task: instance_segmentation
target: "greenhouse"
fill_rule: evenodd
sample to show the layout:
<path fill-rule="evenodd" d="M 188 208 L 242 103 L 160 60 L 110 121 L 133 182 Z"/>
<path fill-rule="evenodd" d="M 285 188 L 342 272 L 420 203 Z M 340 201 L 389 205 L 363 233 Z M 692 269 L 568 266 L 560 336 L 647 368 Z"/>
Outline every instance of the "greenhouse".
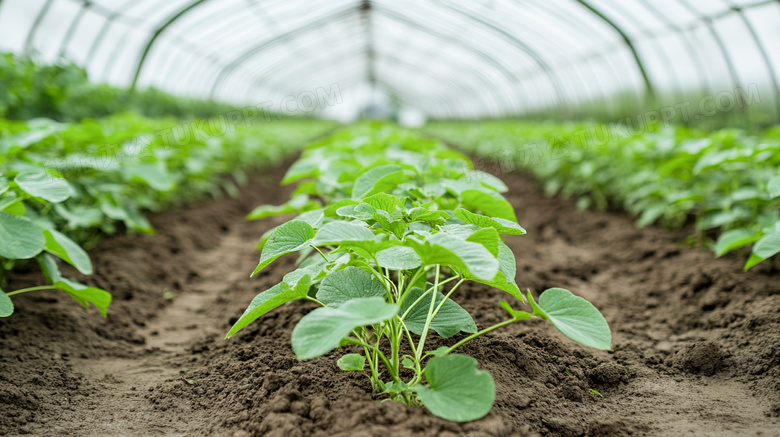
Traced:
<path fill-rule="evenodd" d="M 780 2 L 772 0 L 426 0 L 422 1 L 136 0 L 0 0 L 0 435 L 145 436 L 726 436 L 776 435 L 780 430 L 780 15 Z"/>

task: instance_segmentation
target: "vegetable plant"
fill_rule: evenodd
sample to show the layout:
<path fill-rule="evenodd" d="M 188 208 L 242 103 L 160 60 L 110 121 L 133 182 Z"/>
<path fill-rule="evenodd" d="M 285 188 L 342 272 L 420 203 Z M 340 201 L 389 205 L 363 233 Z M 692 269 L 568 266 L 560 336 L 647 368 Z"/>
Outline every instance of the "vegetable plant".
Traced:
<path fill-rule="evenodd" d="M 262 315 L 294 299 L 305 299 L 321 305 L 301 318 L 291 334 L 292 349 L 300 360 L 313 359 L 346 345 L 360 351 L 342 355 L 336 363 L 344 371 L 366 371 L 374 391 L 409 405 L 424 405 L 432 414 L 454 421 L 472 421 L 489 413 L 495 398 L 495 385 L 489 372 L 478 369 L 476 359 L 456 353 L 463 344 L 495 329 L 535 317 L 548 320 L 564 335 L 591 348 L 610 349 L 611 335 L 606 321 L 593 305 L 562 288 L 549 288 L 536 301 L 529 290 L 523 294 L 515 282 L 516 261 L 501 235 L 523 235 L 526 231 L 518 224 L 512 207 L 501 194 L 508 189 L 499 179 L 486 175 L 478 181 L 465 178 L 471 164 L 467 157 L 444 146 L 387 124 L 367 124 L 349 128 L 308 148 L 287 173 L 283 183 L 300 182 L 288 204 L 273 207 L 261 206 L 250 214 L 250 219 L 298 211 L 298 216 L 268 232 L 260 241 L 262 251 L 255 275 L 285 254 L 300 253 L 298 268 L 286 274 L 282 282 L 257 295 L 227 334 L 228 338 Z M 505 321 L 480 329 L 469 313 L 454 300 L 466 281 L 482 283 L 507 292 L 506 300 L 497 302 L 508 314 Z M 432 333 L 449 340 L 449 346 L 430 348 Z"/>

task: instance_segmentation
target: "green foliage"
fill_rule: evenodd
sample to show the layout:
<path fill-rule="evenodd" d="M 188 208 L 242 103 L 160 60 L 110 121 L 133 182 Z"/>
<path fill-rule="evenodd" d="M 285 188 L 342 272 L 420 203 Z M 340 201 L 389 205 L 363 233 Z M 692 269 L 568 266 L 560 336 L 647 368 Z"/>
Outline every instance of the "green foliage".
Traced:
<path fill-rule="evenodd" d="M 239 129 L 223 132 L 213 127 L 203 135 L 174 136 L 172 131 L 189 129 L 189 125 L 177 125 L 174 119 L 151 120 L 131 115 L 120 115 L 98 121 L 90 120 L 74 124 L 63 124 L 44 119 L 16 122 L 0 119 L 0 287 L 11 268 L 35 257 L 49 280 L 49 285 L 11 291 L 1 297 L 5 303 L 12 294 L 49 288 L 64 291 L 86 307 L 91 302 L 104 314 L 111 298 L 107 292 L 61 277 L 57 259 L 66 262 L 85 275 L 92 274 L 92 264 L 83 246 L 93 245 L 102 233 L 114 233 L 122 224 L 129 232 L 155 232 L 142 213 L 182 204 L 209 194 L 216 197 L 237 192 L 237 184 L 246 182 L 246 172 L 278 163 L 308 139 L 329 128 L 332 124 L 324 122 L 286 120 L 266 123 L 257 130 Z M 3 306 L 2 315 L 14 308 Z"/>
<path fill-rule="evenodd" d="M 470 314 L 451 298 L 467 279 L 503 289 L 522 305 L 527 302 L 515 283 L 516 261 L 500 234 L 522 235 L 526 231 L 516 222 L 513 208 L 501 194 L 507 188 L 498 180 L 477 181 L 467 177 L 473 166 L 467 158 L 437 143 L 385 124 L 364 124 L 338 133 L 307 148 L 299 160 L 290 167 L 283 183 L 301 182 L 292 201 L 277 207 L 260 207 L 261 216 L 299 212 L 298 216 L 274 229 L 261 241 L 262 253 L 255 274 L 283 255 L 299 252 L 299 268 L 285 276 L 283 282 L 259 294 L 228 334 L 229 338 L 259 316 L 293 299 L 306 299 L 322 305 L 304 316 L 292 332 L 292 348 L 299 359 L 314 359 L 344 345 L 359 345 L 364 353 L 345 355 L 336 362 L 341 369 L 353 371 L 366 368 L 375 391 L 411 405 L 423 405 L 434 414 L 455 421 L 476 420 L 489 412 L 496 397 L 491 374 L 477 369 L 475 359 L 450 353 L 469 340 L 504 325 L 536 316 L 549 320 L 566 336 L 596 348 L 609 349 L 611 338 L 606 321 L 591 304 L 563 289 L 551 289 L 543 294 L 539 305 L 530 300 L 529 312 L 512 310 L 505 301 L 499 304 L 510 311 L 510 319 L 480 331 Z M 428 352 L 424 346 L 430 330 L 445 338 L 470 333 L 451 346 Z M 412 355 L 400 356 L 402 342 L 407 342 Z M 291 283 L 305 276 L 305 291 Z M 411 379 L 402 379 L 401 368 L 413 371 Z"/>
<path fill-rule="evenodd" d="M 514 121 L 496 121 L 473 123 L 436 123 L 425 128 L 428 132 L 485 157 L 481 170 L 497 173 L 523 169 L 531 172 L 545 182 L 546 192 L 576 199 L 580 208 L 592 206 L 604 209 L 611 205 L 619 206 L 637 217 L 637 226 L 642 227 L 657 223 L 670 228 L 681 228 L 693 218 L 695 231 L 705 244 L 712 246 L 717 256 L 753 245 L 752 254 L 745 265 L 746 269 L 777 254 L 775 239 L 780 227 L 780 128 L 770 129 L 760 135 L 753 135 L 735 128 L 708 133 L 682 127 L 658 129 L 650 125 L 643 133 L 615 125 L 533 123 Z M 471 178 L 486 181 L 480 172 L 474 171 Z M 714 230 L 719 232 L 715 241 L 710 240 Z"/>
<path fill-rule="evenodd" d="M 86 72 L 75 64 L 64 62 L 54 65 L 44 65 L 37 62 L 32 58 L 6 53 L 0 53 L 0 117 L 23 120 L 38 117 L 45 117 L 62 121 L 76 121 L 88 118 L 100 118 L 123 112 L 132 111 L 150 117 L 175 117 L 183 119 L 202 118 L 234 110 L 233 106 L 209 101 L 175 96 L 154 88 L 139 90 L 134 92 L 104 84 L 96 84 L 89 82 Z"/>

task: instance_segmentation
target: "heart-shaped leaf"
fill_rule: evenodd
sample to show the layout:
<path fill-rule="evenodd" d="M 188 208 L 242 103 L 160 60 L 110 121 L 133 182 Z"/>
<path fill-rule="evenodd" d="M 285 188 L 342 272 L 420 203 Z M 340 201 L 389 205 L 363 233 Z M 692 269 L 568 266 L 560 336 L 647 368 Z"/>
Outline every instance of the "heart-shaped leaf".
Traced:
<path fill-rule="evenodd" d="M 13 215 L 0 210 L 0 257 L 8 259 L 31 259 L 43 250 L 46 241 L 42 230 L 27 218 Z"/>
<path fill-rule="evenodd" d="M 352 200 L 359 200 L 374 193 L 389 191 L 402 182 L 404 178 L 404 173 L 401 166 L 393 164 L 383 165 L 371 169 L 362 174 L 356 179 L 353 187 L 352 196 Z"/>
<path fill-rule="evenodd" d="M 351 331 L 357 327 L 378 323 L 393 317 L 398 313 L 398 306 L 386 303 L 383 298 L 377 297 L 353 299 L 336 308 L 330 307 L 323 307 L 314 310 L 302 318 L 292 332 L 292 348 L 299 360 L 315 358 L 322 355 L 338 347 L 342 339 L 349 335 Z"/>
<path fill-rule="evenodd" d="M 348 371 L 362 371 L 365 366 L 365 357 L 359 354 L 351 353 L 343 356 L 337 361 L 337 365 L 341 370 Z"/>
<path fill-rule="evenodd" d="M 508 220 L 517 224 L 517 220 L 513 208 L 499 193 L 487 193 L 482 191 L 471 189 L 461 192 L 461 202 L 466 209 L 474 211 L 479 210 L 489 217 L 496 217 Z"/>
<path fill-rule="evenodd" d="M 14 310 L 14 306 L 12 301 L 10 297 L 0 288 L 0 317 L 8 317 L 13 314 Z"/>
<path fill-rule="evenodd" d="M 377 264 L 381 267 L 391 270 L 407 270 L 414 269 L 420 266 L 421 262 L 420 258 L 412 248 L 404 246 L 396 246 L 377 252 L 376 254 Z"/>
<path fill-rule="evenodd" d="M 65 291 L 80 303 L 85 308 L 89 308 L 88 303 L 95 305 L 103 316 L 106 317 L 106 311 L 112 300 L 111 294 L 104 290 L 94 287 L 90 287 L 73 280 L 64 278 L 60 278 L 60 280 L 51 285 L 53 287 Z"/>
<path fill-rule="evenodd" d="M 460 208 L 454 211 L 455 216 L 456 216 L 468 224 L 474 224 L 484 228 L 493 227 L 501 234 L 516 235 L 522 235 L 526 233 L 525 229 L 516 223 L 499 217 L 489 217 L 473 213 L 464 209 Z"/>
<path fill-rule="evenodd" d="M 317 293 L 317 299 L 326 305 L 336 307 L 352 299 L 358 298 L 375 297 L 381 297 L 385 295 L 386 291 L 383 285 L 371 274 L 357 267 L 350 266 L 329 274 L 322 280 Z"/>
<path fill-rule="evenodd" d="M 44 249 L 48 252 L 53 254 L 59 257 L 75 267 L 81 273 L 85 275 L 92 275 L 92 265 L 89 256 L 83 248 L 65 235 L 53 229 L 48 230 L 44 230 L 44 234 L 46 242 Z"/>
<path fill-rule="evenodd" d="M 255 297 L 239 319 L 235 323 L 231 328 L 226 337 L 229 338 L 258 318 L 283 304 L 299 298 L 304 298 L 307 294 L 311 285 L 308 275 L 304 275 L 292 288 L 287 283 L 283 282 L 275 285 L 271 288 L 259 294 Z"/>
<path fill-rule="evenodd" d="M 264 244 L 259 264 L 251 275 L 253 276 L 281 256 L 290 253 L 298 251 L 308 246 L 310 241 L 314 238 L 315 234 L 314 229 L 307 223 L 297 220 L 292 220 L 274 229 Z"/>
<path fill-rule="evenodd" d="M 50 175 L 44 171 L 40 171 L 32 173 L 21 173 L 15 177 L 14 181 L 18 184 L 19 188 L 31 196 L 41 198 L 52 203 L 59 203 L 69 198 L 72 194 L 72 190 L 68 182 L 63 179 L 57 178 Z"/>
<path fill-rule="evenodd" d="M 565 336 L 584 345 L 598 349 L 607 350 L 611 349 L 611 332 L 607 322 L 601 313 L 588 301 L 562 288 L 551 288 L 544 291 L 540 297 L 538 305 L 533 302 L 533 298 L 529 291 L 528 298 L 534 308 L 534 314 L 547 319 Z"/>
<path fill-rule="evenodd" d="M 452 267 L 466 274 L 470 274 L 484 280 L 492 280 L 498 271 L 499 263 L 496 257 L 491 254 L 482 244 L 466 241 L 454 236 L 443 233 L 438 233 L 427 238 L 422 242 L 409 238 L 408 243 L 420 257 L 424 265 L 434 265 L 438 264 Z"/>
<path fill-rule="evenodd" d="M 431 358 L 426 365 L 425 374 L 429 387 L 420 386 L 414 387 L 419 399 L 432 414 L 445 419 L 460 422 L 465 422 L 478 419 L 489 413 L 495 400 L 495 384 L 492 377 L 488 372 L 476 369 L 477 362 L 474 358 L 463 355 L 454 354 L 445 356 Z"/>
<path fill-rule="evenodd" d="M 429 326 L 444 338 L 448 338 L 461 331 L 469 333 L 477 333 L 477 327 L 472 317 L 459 305 L 451 299 L 447 299 Z M 423 331 L 430 307 L 433 292 L 420 299 L 424 292 L 421 288 L 413 287 L 401 305 L 400 314 L 405 314 L 404 323 L 411 332 L 421 335 Z M 436 292 L 435 308 L 444 300 L 445 295 L 440 292 Z M 406 313 L 410 307 L 412 308 Z"/>

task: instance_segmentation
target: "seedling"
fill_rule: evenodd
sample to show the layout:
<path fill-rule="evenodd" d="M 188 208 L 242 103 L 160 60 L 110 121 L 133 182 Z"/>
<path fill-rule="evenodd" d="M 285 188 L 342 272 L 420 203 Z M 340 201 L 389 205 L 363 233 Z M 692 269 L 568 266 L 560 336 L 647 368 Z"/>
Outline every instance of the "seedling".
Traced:
<path fill-rule="evenodd" d="M 322 306 L 305 315 L 292 332 L 292 348 L 299 360 L 314 359 L 341 347 L 357 345 L 363 352 L 343 355 L 336 363 L 344 371 L 366 371 L 375 392 L 386 394 L 390 399 L 412 405 L 424 405 L 432 414 L 454 421 L 472 421 L 488 414 L 496 397 L 492 375 L 478 368 L 475 358 L 453 353 L 468 341 L 506 325 L 538 316 L 551 322 L 563 335 L 588 346 L 609 350 L 612 338 L 605 318 L 590 303 L 561 288 L 548 289 L 535 301 L 529 290 L 524 296 L 515 283 L 516 259 L 500 235 L 523 235 L 526 231 L 517 223 L 512 206 L 499 193 L 507 188 L 497 179 L 468 180 L 463 170 L 471 165 L 467 158 L 435 142 L 418 138 L 395 128 L 379 125 L 347 130 L 307 150 L 301 160 L 291 166 L 285 182 L 315 177 L 313 183 L 304 182 L 294 195 L 307 195 L 275 209 L 263 208 L 262 216 L 274 211 L 289 211 L 292 202 L 307 211 L 271 231 L 261 242 L 262 252 L 255 274 L 284 254 L 301 252 L 299 268 L 285 275 L 282 282 L 257 296 L 227 334 L 228 338 L 262 315 L 294 299 L 306 299 Z M 468 312 L 453 300 L 466 280 L 483 283 L 507 292 L 525 310 L 517 310 L 504 301 L 496 302 L 509 314 L 506 320 L 480 330 Z M 432 349 L 427 345 L 431 331 L 446 339 L 459 336 L 451 345 Z"/>

